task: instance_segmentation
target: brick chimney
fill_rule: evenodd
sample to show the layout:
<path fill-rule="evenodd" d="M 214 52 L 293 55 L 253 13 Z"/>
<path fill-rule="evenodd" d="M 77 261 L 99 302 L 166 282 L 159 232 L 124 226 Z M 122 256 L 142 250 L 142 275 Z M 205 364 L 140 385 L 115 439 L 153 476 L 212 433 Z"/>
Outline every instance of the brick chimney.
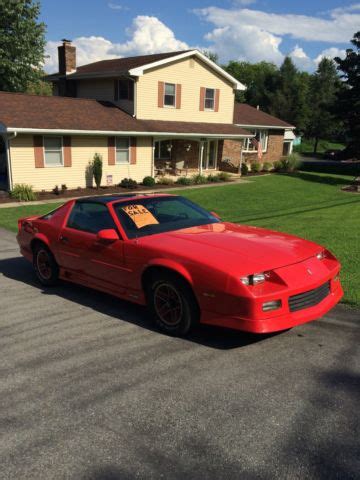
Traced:
<path fill-rule="evenodd" d="M 62 45 L 58 47 L 58 51 L 59 73 L 65 75 L 76 71 L 76 47 L 71 44 L 71 40 L 62 39 Z"/>

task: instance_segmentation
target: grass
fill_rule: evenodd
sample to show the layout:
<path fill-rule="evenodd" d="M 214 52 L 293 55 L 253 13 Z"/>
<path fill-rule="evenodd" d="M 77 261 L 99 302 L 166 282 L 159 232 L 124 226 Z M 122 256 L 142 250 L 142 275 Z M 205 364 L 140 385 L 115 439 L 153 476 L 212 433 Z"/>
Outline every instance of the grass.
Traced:
<path fill-rule="evenodd" d="M 360 195 L 342 192 L 341 186 L 350 183 L 352 176 L 338 175 L 326 173 L 300 172 L 292 175 L 276 175 L 253 177 L 251 183 L 222 186 L 200 189 L 179 190 L 178 193 L 200 204 L 210 210 L 214 210 L 226 221 L 254 225 L 294 234 L 316 242 L 327 247 L 338 257 L 342 264 L 342 280 L 345 292 L 344 303 L 356 307 L 360 307 L 360 235 Z M 0 226 L 15 231 L 17 230 L 17 218 L 28 215 L 44 213 L 55 208 L 56 204 L 47 204 L 0 209 Z"/>
<path fill-rule="evenodd" d="M 345 148 L 345 144 L 333 142 L 322 139 L 320 139 L 318 143 L 317 152 L 319 154 L 321 154 L 328 150 L 334 149 L 341 150 Z M 302 138 L 301 144 L 294 147 L 294 151 L 304 154 L 313 154 L 315 139 L 310 139 Z"/>

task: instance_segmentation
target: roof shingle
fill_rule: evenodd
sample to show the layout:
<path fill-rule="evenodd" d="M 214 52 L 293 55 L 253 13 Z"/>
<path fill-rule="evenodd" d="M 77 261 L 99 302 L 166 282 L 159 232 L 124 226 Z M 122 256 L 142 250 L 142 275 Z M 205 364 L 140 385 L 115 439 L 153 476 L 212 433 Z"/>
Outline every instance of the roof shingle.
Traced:
<path fill-rule="evenodd" d="M 278 118 L 268 114 L 251 106 L 247 104 L 239 103 L 235 103 L 234 114 L 234 124 L 245 126 L 269 126 L 289 128 L 293 127 L 292 125 Z"/>

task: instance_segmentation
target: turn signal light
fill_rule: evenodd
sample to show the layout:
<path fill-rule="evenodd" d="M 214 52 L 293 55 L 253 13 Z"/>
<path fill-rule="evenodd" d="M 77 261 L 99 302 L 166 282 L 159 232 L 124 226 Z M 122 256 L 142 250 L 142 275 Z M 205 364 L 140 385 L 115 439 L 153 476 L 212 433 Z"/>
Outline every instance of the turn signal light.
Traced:
<path fill-rule="evenodd" d="M 276 300 L 263 303 L 262 308 L 263 311 L 266 312 L 275 310 L 279 309 L 282 305 L 282 303 L 280 299 L 278 300 Z"/>

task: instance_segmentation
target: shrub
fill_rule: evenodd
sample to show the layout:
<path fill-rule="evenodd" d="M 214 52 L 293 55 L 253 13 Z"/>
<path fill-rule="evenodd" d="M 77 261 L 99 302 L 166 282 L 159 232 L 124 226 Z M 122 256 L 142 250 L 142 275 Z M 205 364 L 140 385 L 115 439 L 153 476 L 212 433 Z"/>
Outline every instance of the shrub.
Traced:
<path fill-rule="evenodd" d="M 23 184 L 15 184 L 10 194 L 12 198 L 13 198 L 20 201 L 32 201 L 37 199 L 36 195 L 33 191 L 33 187 L 31 185 Z"/>
<path fill-rule="evenodd" d="M 154 178 L 150 176 L 145 176 L 142 182 L 142 183 L 144 186 L 149 187 L 153 187 L 155 184 L 155 180 Z"/>
<path fill-rule="evenodd" d="M 199 174 L 196 174 L 192 176 L 191 180 L 193 184 L 197 185 L 202 184 L 206 184 L 207 182 L 207 177 L 203 175 Z"/>
<path fill-rule="evenodd" d="M 120 187 L 130 189 L 136 189 L 138 186 L 137 182 L 134 180 L 130 178 L 123 178 L 119 184 Z"/>
<path fill-rule="evenodd" d="M 209 174 L 207 177 L 207 182 L 212 183 L 217 183 L 221 181 L 218 175 Z"/>
<path fill-rule="evenodd" d="M 244 176 L 248 175 L 249 169 L 248 165 L 246 163 L 242 163 L 241 166 L 241 175 Z"/>
<path fill-rule="evenodd" d="M 269 162 L 264 162 L 263 167 L 263 171 L 267 172 L 271 170 L 272 166 L 273 165 Z"/>
<path fill-rule="evenodd" d="M 281 170 L 282 166 L 282 165 L 281 161 L 276 161 L 273 163 L 273 167 L 275 172 L 279 172 Z"/>
<path fill-rule="evenodd" d="M 157 184 L 162 185 L 173 185 L 175 182 L 173 178 L 167 177 L 159 177 L 157 180 Z"/>
<path fill-rule="evenodd" d="M 191 185 L 192 183 L 192 179 L 188 177 L 179 177 L 176 181 L 177 184 L 182 185 Z"/>
<path fill-rule="evenodd" d="M 261 164 L 258 162 L 254 162 L 253 164 L 252 162 L 251 168 L 254 173 L 259 173 L 261 170 Z"/>
<path fill-rule="evenodd" d="M 60 194 L 60 190 L 57 184 L 52 190 L 52 191 L 55 195 L 59 195 Z"/>
<path fill-rule="evenodd" d="M 301 163 L 300 159 L 299 154 L 295 153 L 293 153 L 285 157 L 284 156 L 281 160 L 283 170 L 287 172 L 292 172 L 296 171 L 299 167 Z"/>
<path fill-rule="evenodd" d="M 219 179 L 219 180 L 223 182 L 227 182 L 231 181 L 231 175 L 227 172 L 221 172 L 217 175 Z"/>
<path fill-rule="evenodd" d="M 62 184 L 61 186 L 61 190 L 63 193 L 67 191 L 67 185 L 66 184 Z"/>
<path fill-rule="evenodd" d="M 94 178 L 95 183 L 97 188 L 99 188 L 101 184 L 102 174 L 103 163 L 101 154 L 95 153 L 94 156 L 92 164 L 92 171 Z"/>

